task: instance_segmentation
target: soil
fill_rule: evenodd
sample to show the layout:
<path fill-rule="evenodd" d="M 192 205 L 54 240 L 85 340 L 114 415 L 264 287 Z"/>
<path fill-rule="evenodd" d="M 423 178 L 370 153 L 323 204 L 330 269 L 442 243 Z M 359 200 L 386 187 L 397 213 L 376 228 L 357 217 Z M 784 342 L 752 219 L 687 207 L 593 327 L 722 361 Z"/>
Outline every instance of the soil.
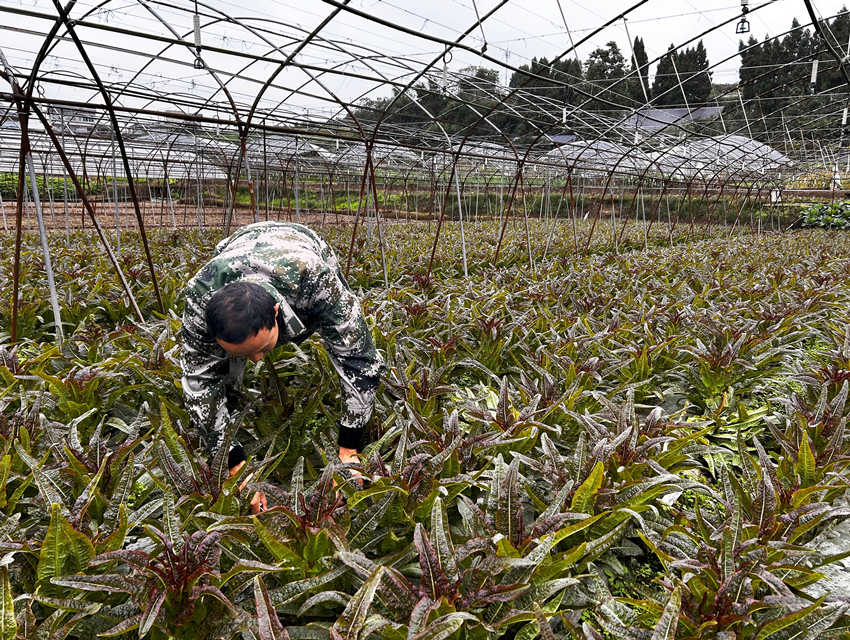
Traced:
<path fill-rule="evenodd" d="M 282 210 L 269 211 L 268 219 L 264 207 L 259 208 L 256 221 L 249 207 L 239 206 L 234 211 L 231 226 L 234 228 L 257 221 L 274 220 L 297 222 L 315 226 L 325 224 L 352 224 L 356 216 L 337 212 L 300 211 L 298 216 L 292 211 Z M 174 208 L 174 224 L 172 224 L 172 215 L 167 203 L 144 201 L 141 206 L 145 229 L 166 228 L 194 228 L 198 226 L 198 217 L 195 207 L 176 204 Z M 81 229 L 93 229 L 92 221 L 80 203 L 69 203 L 67 221 L 63 202 L 57 202 L 51 207 L 49 201 L 42 204 L 45 225 L 48 230 Z M 112 229 L 116 227 L 116 209 L 111 203 L 95 203 L 95 216 L 103 229 Z M 206 206 L 202 211 L 202 226 L 206 228 L 224 228 L 226 208 Z M 118 226 L 123 230 L 137 230 L 137 218 L 132 204 L 121 203 L 118 208 Z M 15 231 L 16 202 L 4 201 L 0 211 L 0 231 Z M 22 219 L 24 231 L 38 231 L 37 220 L 34 207 L 30 204 L 25 208 Z M 389 222 L 396 221 L 391 211 L 388 219 L 382 211 L 382 220 Z M 404 214 L 400 214 L 399 220 L 404 220 Z"/>

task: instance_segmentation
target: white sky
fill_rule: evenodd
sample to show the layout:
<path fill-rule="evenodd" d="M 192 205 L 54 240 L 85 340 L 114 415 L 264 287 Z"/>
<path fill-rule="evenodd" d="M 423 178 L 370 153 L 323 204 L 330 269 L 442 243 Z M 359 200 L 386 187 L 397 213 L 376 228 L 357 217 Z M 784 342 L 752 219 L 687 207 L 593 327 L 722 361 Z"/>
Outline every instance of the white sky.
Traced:
<path fill-rule="evenodd" d="M 738 77 L 738 36 L 735 31 L 741 0 L 649 0 L 628 15 L 630 35 L 643 37 L 651 60 L 664 53 L 670 43 L 681 44 L 726 21 L 731 22 L 703 37 L 712 64 L 720 64 L 714 71 L 714 82 L 735 82 Z M 570 45 L 557 0 L 510 0 L 482 26 L 488 44 L 487 55 L 515 67 L 529 62 L 532 56 L 556 57 Z M 475 22 L 476 11 L 483 16 L 504 0 L 351 0 L 350 7 L 419 32 L 453 40 Z M 292 25 L 311 31 L 335 9 L 323 0 L 208 0 L 206 5 L 232 17 L 251 18 L 251 24 L 269 30 L 269 40 L 288 54 L 302 36 Z M 441 45 L 341 12 L 321 31 L 323 38 L 418 63 L 431 62 L 442 50 Z M 78 30 L 86 42 L 104 44 L 114 48 L 87 47 L 101 74 L 109 81 L 125 79 L 144 65 L 144 58 L 132 54 L 132 49 L 159 50 L 158 44 L 90 29 Z M 213 92 L 215 86 L 207 72 L 192 69 L 192 55 L 184 48 L 174 48 L 166 54 L 177 62 L 157 62 L 139 78 L 155 90 L 196 94 Z M 13 66 L 26 72 L 50 21 L 20 17 L 0 10 L 0 46 Z M 635 3 L 618 0 L 559 0 L 575 43 Z M 767 3 L 750 0 L 752 33 L 759 40 L 788 30 L 794 17 L 803 23 L 810 22 L 802 0 L 777 0 Z M 89 19 L 171 37 L 168 30 L 135 0 L 109 0 Z M 270 48 L 240 27 L 220 22 L 202 30 L 203 43 L 265 54 Z M 364 65 L 329 47 L 309 46 L 297 57 L 300 62 L 323 67 L 341 63 L 347 71 L 366 72 Z M 371 90 L 370 97 L 389 96 L 389 88 L 350 78 L 323 76 L 325 86 L 347 101 Z M 173 7 L 191 8 L 191 0 L 149 1 L 156 12 L 182 36 L 191 32 L 191 13 Z M 254 81 L 236 79 L 229 84 L 238 102 L 251 103 L 263 81 L 276 67 L 267 63 L 255 65 L 247 73 Z M 614 39 L 628 58 L 630 50 L 623 21 L 617 21 L 577 49 L 583 61 L 593 49 Z M 68 71 L 88 75 L 71 43 L 62 43 L 44 66 L 47 72 Z M 274 104 L 332 112 L 330 104 L 306 96 L 292 96 L 280 86 L 266 96 Z M 0 8 L 17 8 L 56 15 L 51 0 L 0 0 Z M 469 52 L 456 51 L 448 68 L 458 70 L 471 64 L 494 68 L 498 64 Z M 204 56 L 211 68 L 236 72 L 245 62 L 211 53 Z M 847 0 L 813 0 L 818 16 L 831 16 L 843 7 Z M 282 87 L 296 87 L 310 79 L 299 70 L 286 70 L 277 80 Z M 395 65 L 375 62 L 381 72 L 407 82 L 412 74 Z M 97 5 L 93 0 L 79 1 L 72 14 L 77 19 Z M 478 28 L 463 41 L 478 50 L 483 44 L 482 31 Z M 305 90 L 324 95 L 324 90 L 312 82 Z M 510 72 L 502 68 L 503 81 Z"/>

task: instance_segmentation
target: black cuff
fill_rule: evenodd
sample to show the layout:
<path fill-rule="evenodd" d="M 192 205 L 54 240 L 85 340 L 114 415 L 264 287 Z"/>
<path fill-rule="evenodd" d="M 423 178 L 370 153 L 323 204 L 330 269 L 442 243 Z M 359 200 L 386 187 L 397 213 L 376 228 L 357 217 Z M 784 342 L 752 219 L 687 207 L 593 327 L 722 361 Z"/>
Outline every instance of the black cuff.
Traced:
<path fill-rule="evenodd" d="M 363 435 L 363 430 L 359 429 L 339 426 L 338 446 L 359 451 L 361 450 Z"/>
<path fill-rule="evenodd" d="M 246 455 L 244 450 L 242 446 L 237 444 L 230 449 L 228 456 L 228 468 L 232 469 L 236 466 L 242 462 L 246 461 Z"/>

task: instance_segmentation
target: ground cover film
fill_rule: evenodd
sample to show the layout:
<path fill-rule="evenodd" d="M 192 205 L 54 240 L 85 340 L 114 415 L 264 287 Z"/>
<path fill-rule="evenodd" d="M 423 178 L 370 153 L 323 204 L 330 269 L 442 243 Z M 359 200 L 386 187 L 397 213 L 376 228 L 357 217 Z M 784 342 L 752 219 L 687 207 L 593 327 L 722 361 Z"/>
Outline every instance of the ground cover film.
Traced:
<path fill-rule="evenodd" d="M 118 257 L 145 321 L 140 322 L 94 234 L 54 231 L 50 241 L 66 339 L 57 345 L 38 237 L 24 236 L 18 344 L 0 336 L 0 638 L 99 637 L 309 639 L 647 638 L 789 639 L 848 637 L 850 606 L 842 562 L 850 553 L 843 531 L 850 450 L 846 429 L 850 372 L 850 237 L 840 231 L 758 232 L 737 226 L 683 225 L 673 229 L 634 224 L 617 232 L 581 221 L 516 221 L 502 230 L 496 220 L 464 228 L 468 277 L 464 277 L 459 226 L 444 226 L 429 270 L 435 225 L 421 222 L 361 228 L 353 245 L 350 227 L 320 228 L 344 260 L 354 246 L 349 282 L 359 294 L 387 366 L 361 467 L 367 482 L 360 488 L 334 460 L 338 381 L 318 340 L 278 349 L 247 372 L 244 411 L 228 434 L 244 443 L 251 461 L 239 476 L 228 479 L 224 455 L 210 461 L 193 449 L 179 385 L 178 344 L 182 287 L 222 236 L 216 232 L 157 230 L 148 234 L 166 314 L 159 312 L 137 236 L 125 232 Z M 262 487 L 273 508 L 251 517 L 245 494 Z M 4 279 L 0 326 L 10 327 L 11 280 Z M 11 255 L 13 237 L 3 236 L 2 252 Z"/>

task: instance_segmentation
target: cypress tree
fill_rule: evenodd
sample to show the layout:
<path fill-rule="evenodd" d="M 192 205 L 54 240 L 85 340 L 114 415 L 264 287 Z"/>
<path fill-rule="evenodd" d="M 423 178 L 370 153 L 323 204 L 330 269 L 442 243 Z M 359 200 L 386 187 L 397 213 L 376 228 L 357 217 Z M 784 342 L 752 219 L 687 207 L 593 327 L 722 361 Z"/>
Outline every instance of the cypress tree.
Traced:
<path fill-rule="evenodd" d="M 707 52 L 701 39 L 695 48 L 688 51 L 686 72 L 689 76 L 685 86 L 686 94 L 691 107 L 703 106 L 708 102 L 711 92 L 711 82 Z"/>
<path fill-rule="evenodd" d="M 755 84 L 763 58 L 762 45 L 751 35 L 749 39 L 746 43 L 739 41 L 739 50 L 741 58 L 741 65 L 739 73 L 739 89 L 744 100 L 749 100 L 756 96 L 758 88 Z"/>
<path fill-rule="evenodd" d="M 644 42 L 641 37 L 635 37 L 633 45 L 633 55 L 631 56 L 630 73 L 630 78 L 627 84 L 627 93 L 632 100 L 639 104 L 646 103 L 651 96 L 648 75 L 648 57 L 646 53 Z"/>
<path fill-rule="evenodd" d="M 666 54 L 660 58 L 653 83 L 652 90 L 653 104 L 660 107 L 669 106 L 682 106 L 682 95 L 678 88 L 678 84 L 675 71 L 673 64 L 673 56 L 676 56 L 675 46 L 671 44 Z"/>

